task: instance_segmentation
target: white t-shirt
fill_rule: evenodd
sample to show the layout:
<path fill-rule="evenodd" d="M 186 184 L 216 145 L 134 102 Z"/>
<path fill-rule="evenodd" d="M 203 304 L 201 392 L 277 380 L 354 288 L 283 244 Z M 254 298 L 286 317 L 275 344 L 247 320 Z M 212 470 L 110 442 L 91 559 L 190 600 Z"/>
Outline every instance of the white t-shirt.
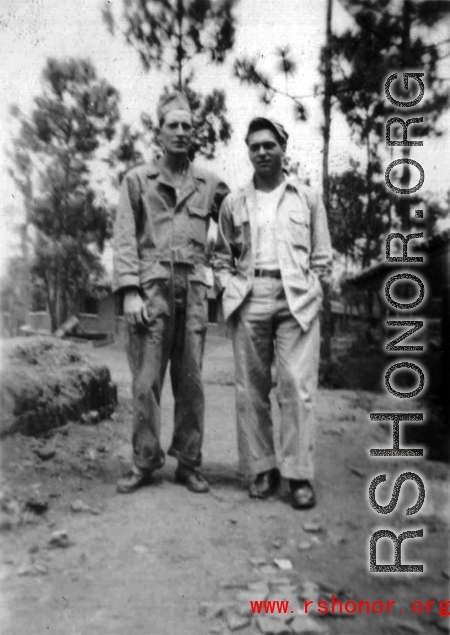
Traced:
<path fill-rule="evenodd" d="M 270 192 L 256 191 L 257 211 L 257 235 L 255 261 L 255 268 L 274 269 L 280 269 L 277 252 L 276 231 L 277 209 L 281 195 L 284 186 L 284 182 Z"/>

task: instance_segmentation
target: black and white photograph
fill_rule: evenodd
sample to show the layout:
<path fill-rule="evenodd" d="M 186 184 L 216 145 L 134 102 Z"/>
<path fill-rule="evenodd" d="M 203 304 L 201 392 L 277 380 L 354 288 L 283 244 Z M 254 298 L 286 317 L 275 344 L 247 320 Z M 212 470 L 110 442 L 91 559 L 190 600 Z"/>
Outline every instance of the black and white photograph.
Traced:
<path fill-rule="evenodd" d="M 437 635 L 450 632 L 450 0 L 0 0 L 0 632 L 5 635 Z"/>

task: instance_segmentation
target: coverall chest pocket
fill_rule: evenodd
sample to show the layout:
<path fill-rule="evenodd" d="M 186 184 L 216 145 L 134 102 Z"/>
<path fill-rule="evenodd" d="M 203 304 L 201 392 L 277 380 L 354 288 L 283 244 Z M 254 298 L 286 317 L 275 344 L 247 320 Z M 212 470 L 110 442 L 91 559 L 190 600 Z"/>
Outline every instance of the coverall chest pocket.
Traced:
<path fill-rule="evenodd" d="M 310 249 L 311 234 L 310 231 L 310 220 L 296 210 L 290 212 L 289 219 L 289 226 L 288 228 L 290 237 L 293 245 L 308 250 Z"/>
<path fill-rule="evenodd" d="M 188 207 L 189 223 L 190 239 L 197 244 L 206 245 L 207 234 L 208 228 L 209 210 L 206 208 L 189 205 Z"/>

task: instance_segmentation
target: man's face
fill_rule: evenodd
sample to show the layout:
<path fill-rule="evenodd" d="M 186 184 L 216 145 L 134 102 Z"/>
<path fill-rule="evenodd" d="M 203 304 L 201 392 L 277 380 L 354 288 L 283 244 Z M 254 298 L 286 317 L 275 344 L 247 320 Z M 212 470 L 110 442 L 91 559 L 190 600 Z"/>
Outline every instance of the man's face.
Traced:
<path fill-rule="evenodd" d="M 192 117 L 189 112 L 182 110 L 175 110 L 166 114 L 160 128 L 159 135 L 159 139 L 166 152 L 170 154 L 181 155 L 187 155 L 191 144 L 193 132 Z"/>
<path fill-rule="evenodd" d="M 273 177 L 281 172 L 284 154 L 284 151 L 277 138 L 271 130 L 265 129 L 251 133 L 248 139 L 249 158 L 258 176 L 262 178 L 268 178 Z"/>

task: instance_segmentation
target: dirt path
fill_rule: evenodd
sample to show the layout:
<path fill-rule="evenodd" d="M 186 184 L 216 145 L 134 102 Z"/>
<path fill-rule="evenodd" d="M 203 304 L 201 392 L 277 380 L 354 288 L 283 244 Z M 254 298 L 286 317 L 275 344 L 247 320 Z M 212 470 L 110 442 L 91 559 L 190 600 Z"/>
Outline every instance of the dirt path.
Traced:
<path fill-rule="evenodd" d="M 348 635 L 391 633 L 444 633 L 450 619 L 431 614 L 414 615 L 409 609 L 412 600 L 448 600 L 448 467 L 421 460 L 368 459 L 368 448 L 388 443 L 390 431 L 368 422 L 368 411 L 382 408 L 382 397 L 348 391 L 321 391 L 318 399 L 317 480 L 318 507 L 308 512 L 296 512 L 288 505 L 285 485 L 275 498 L 262 502 L 250 500 L 236 472 L 233 371 L 230 343 L 215 332 L 210 332 L 205 363 L 207 409 L 204 470 L 212 485 L 208 496 L 193 495 L 174 482 L 175 461 L 169 458 L 155 484 L 128 497 L 115 494 L 115 481 L 129 463 L 129 375 L 124 354 L 118 346 L 87 350 L 91 358 L 107 362 L 118 385 L 121 405 L 113 420 L 92 427 L 70 424 L 45 441 L 16 437 L 3 442 L 3 501 L 47 500 L 49 509 L 41 515 L 28 511 L 19 526 L 6 531 L 7 519 L 3 514 L 2 603 L 1 633 L 13 635 L 54 633 L 58 635 L 153 635 L 230 633 L 238 608 L 248 607 L 248 600 L 236 600 L 248 583 L 267 581 L 271 598 L 282 599 L 299 591 L 305 582 L 318 582 L 321 599 L 333 594 L 345 599 L 397 601 L 390 614 L 357 615 L 352 618 L 314 617 L 314 624 L 324 632 Z M 425 563 L 425 575 L 368 573 L 368 546 L 370 535 L 380 527 L 399 532 L 424 527 L 424 538 L 404 542 L 404 561 Z M 367 489 L 374 475 L 386 473 L 390 484 L 399 473 L 410 470 L 422 474 L 427 493 L 425 505 L 417 515 L 406 518 L 403 510 L 417 499 L 415 486 L 408 484 L 396 510 L 389 518 L 382 518 L 369 507 Z M 170 440 L 172 400 L 168 384 L 163 395 L 163 444 L 167 448 Z M 48 539 L 55 530 L 67 530 L 71 544 L 68 548 L 49 548 Z M 35 449 L 45 444 L 56 450 L 53 458 L 45 461 L 37 458 Z M 279 571 L 272 563 L 277 557 L 291 560 L 293 570 Z M 248 626 L 232 631 L 242 635 L 260 633 L 254 617 Z M 92 510 L 73 512 L 70 505 L 80 500 Z M 306 531 L 303 524 L 312 520 L 317 521 L 317 532 Z M 313 593 L 314 586 L 303 587 L 303 593 Z"/>

